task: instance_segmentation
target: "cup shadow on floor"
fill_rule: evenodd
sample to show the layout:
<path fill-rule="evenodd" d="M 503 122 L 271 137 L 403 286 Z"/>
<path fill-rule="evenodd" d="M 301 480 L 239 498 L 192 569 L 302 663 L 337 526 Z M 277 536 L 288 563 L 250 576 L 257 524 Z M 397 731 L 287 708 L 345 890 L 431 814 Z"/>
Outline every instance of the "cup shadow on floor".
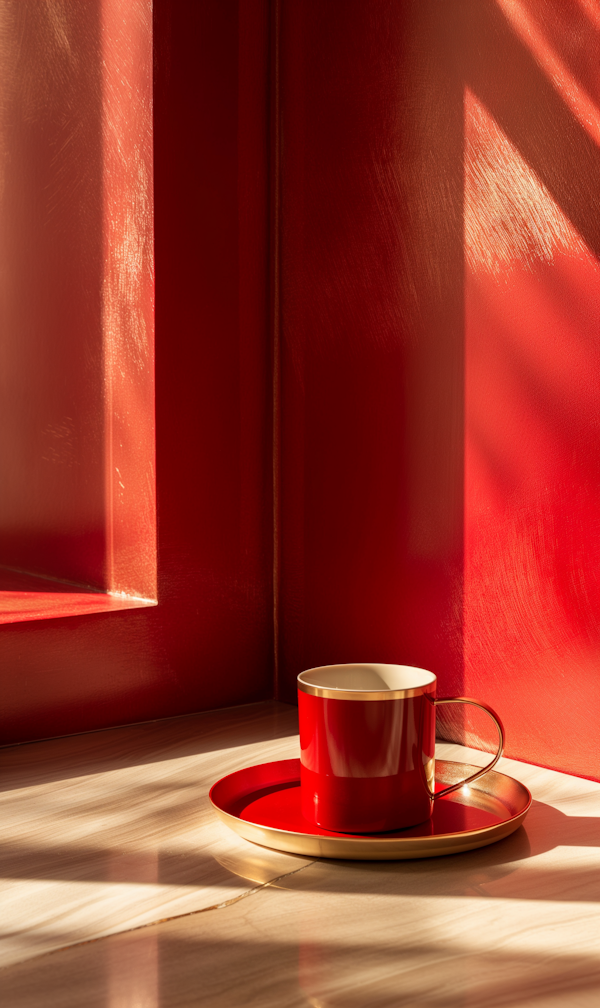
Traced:
<path fill-rule="evenodd" d="M 600 848 L 600 817 L 569 816 L 544 802 L 534 801 L 523 826 L 508 837 L 491 845 L 467 852 L 439 857 L 392 861 L 361 861 L 314 859 L 314 865 L 322 865 L 323 871 L 302 872 L 273 883 L 280 887 L 322 888 L 329 892 L 389 893 L 399 895 L 457 896 L 478 894 L 496 898 L 600 902 L 600 875 L 596 861 L 584 855 L 585 848 Z M 243 856 L 228 857 L 223 866 L 243 877 L 256 880 L 250 852 L 248 863 Z M 560 863 L 551 853 L 561 847 Z M 572 856 L 566 859 L 564 848 L 571 848 Z"/>

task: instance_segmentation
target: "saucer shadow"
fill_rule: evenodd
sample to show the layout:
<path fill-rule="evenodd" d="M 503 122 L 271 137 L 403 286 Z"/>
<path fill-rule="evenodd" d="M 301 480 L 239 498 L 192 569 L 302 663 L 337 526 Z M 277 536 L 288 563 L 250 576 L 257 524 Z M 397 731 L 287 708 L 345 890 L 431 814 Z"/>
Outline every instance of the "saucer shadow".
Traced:
<path fill-rule="evenodd" d="M 392 861 L 360 861 L 299 857 L 299 868 L 269 884 L 279 887 L 334 892 L 385 893 L 400 896 L 481 896 L 489 898 L 587 902 L 600 902 L 600 874 L 597 863 L 592 864 L 589 858 L 582 858 L 578 848 L 600 848 L 600 818 L 569 816 L 547 804 L 534 800 L 523 825 L 511 835 L 488 846 L 465 852 L 428 858 Z M 252 881 L 264 881 L 264 875 L 256 870 L 261 847 L 248 843 L 248 855 L 240 854 L 223 865 L 229 871 Z M 560 847 L 569 849 L 561 860 L 545 856 Z M 309 871 L 301 870 L 301 861 L 310 861 Z"/>

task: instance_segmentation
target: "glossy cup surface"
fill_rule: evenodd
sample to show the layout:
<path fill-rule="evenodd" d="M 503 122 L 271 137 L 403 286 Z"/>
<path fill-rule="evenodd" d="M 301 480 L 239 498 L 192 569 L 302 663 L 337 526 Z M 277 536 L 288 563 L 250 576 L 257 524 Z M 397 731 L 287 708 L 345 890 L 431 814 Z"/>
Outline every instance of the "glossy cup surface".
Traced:
<path fill-rule="evenodd" d="M 360 663 L 349 665 L 326 666 L 304 671 L 298 678 L 301 762 L 302 812 L 307 820 L 334 831 L 352 833 L 372 833 L 404 828 L 426 821 L 431 815 L 435 744 L 435 698 L 436 678 L 431 672 L 409 666 Z"/>

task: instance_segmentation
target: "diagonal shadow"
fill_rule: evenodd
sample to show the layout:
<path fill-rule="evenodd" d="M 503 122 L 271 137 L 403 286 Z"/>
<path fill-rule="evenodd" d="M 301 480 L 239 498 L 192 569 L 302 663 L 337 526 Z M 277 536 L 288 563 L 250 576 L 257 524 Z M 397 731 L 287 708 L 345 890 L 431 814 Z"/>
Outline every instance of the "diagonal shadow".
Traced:
<path fill-rule="evenodd" d="M 119 769 L 216 752 L 222 749 L 262 743 L 298 735 L 297 708 L 278 701 L 260 701 L 230 708 L 184 715 L 68 736 L 0 747 L 0 794 L 13 790 L 113 771 Z"/>
<path fill-rule="evenodd" d="M 456 51 L 465 84 L 473 91 L 494 117 L 510 141 L 514 144 L 595 255 L 600 258 L 600 152 L 504 17 L 494 0 L 464 0 L 455 7 L 462 24 L 462 45 Z"/>
<path fill-rule="evenodd" d="M 559 56 L 561 62 L 586 94 L 590 100 L 597 103 L 600 96 L 600 79 L 598 73 L 598 49 L 600 45 L 600 7 L 598 7 L 595 20 L 591 16 L 591 11 L 586 8 L 586 0 L 576 0 L 572 3 L 566 4 L 561 0 L 535 0 L 528 13 L 537 27 L 543 25 L 543 33 L 548 42 Z"/>
<path fill-rule="evenodd" d="M 447 45 L 457 75 L 491 116 L 595 256 L 600 259 L 600 151 L 563 99 L 550 77 L 541 69 L 530 50 L 517 34 L 495 0 L 457 0 L 452 9 L 454 42 Z M 552 25 L 551 42 L 563 56 L 555 23 L 557 6 L 545 2 L 524 4 L 533 10 L 539 24 Z M 565 423 L 559 414 L 557 425 L 575 457 L 581 459 L 583 441 L 569 416 Z M 517 478 L 506 468 L 506 458 L 493 457 L 489 442 L 480 448 L 499 482 Z M 594 27 L 581 16 L 582 43 L 594 50 Z M 576 581 L 579 599 L 574 601 L 573 608 L 585 609 L 580 582 Z M 597 461 L 591 448 L 590 480 L 595 480 Z M 593 442 L 594 428 L 591 422 L 583 433 Z M 478 375 L 478 393 L 484 389 L 484 377 Z M 460 729 L 452 737 L 459 741 L 465 741 Z M 505 455 L 510 459 L 519 456 L 511 449 Z M 535 393 L 532 389 L 525 402 L 532 403 Z M 489 305 L 485 325 L 490 325 Z M 589 606 L 590 618 L 593 621 L 593 607 Z"/>
<path fill-rule="evenodd" d="M 534 900 L 548 902 L 600 902 L 600 878 L 597 861 L 574 854 L 574 859 L 564 857 L 558 865 L 556 858 L 543 858 L 558 848 L 600 848 L 600 818 L 568 816 L 545 803 L 534 801 L 523 826 L 505 840 L 468 852 L 440 857 L 400 861 L 353 861 L 313 860 L 320 870 L 309 870 L 280 880 L 275 884 L 284 890 L 290 887 L 323 892 L 376 894 L 383 891 L 390 896 L 438 897 L 475 896 L 509 900 Z M 228 857 L 225 866 L 245 878 L 253 879 L 251 861 L 237 852 L 235 858 Z M 539 862 L 531 859 L 541 856 Z"/>
<path fill-rule="evenodd" d="M 379 892 L 385 875 L 385 890 L 391 895 L 482 895 L 505 899 L 584 902 L 600 902 L 600 875 L 597 861 L 581 856 L 557 860 L 540 857 L 559 848 L 600 848 L 600 817 L 570 816 L 542 802 L 534 801 L 523 827 L 504 840 L 468 853 L 408 861 L 362 862 L 301 858 L 332 869 L 302 877 L 307 888 L 324 884 L 329 892 Z M 228 890 L 239 876 L 253 882 L 265 882 L 260 845 L 237 843 L 235 850 L 212 846 L 210 850 L 171 851 L 166 843 L 153 851 L 108 847 L 103 839 L 93 846 L 87 838 L 83 843 L 0 842 L 0 878 L 10 879 L 87 882 L 177 886 L 196 888 L 208 885 Z M 156 793 L 170 788 L 167 784 L 142 786 L 135 790 L 135 808 L 143 807 L 145 797 L 149 809 L 137 825 L 143 835 L 159 835 L 164 825 L 164 810 L 152 808 Z M 169 821 L 188 822 L 191 815 L 205 812 L 205 801 L 199 801 L 196 785 L 184 789 L 168 808 Z M 215 862 L 226 870 L 215 875 Z M 288 888 L 285 877 L 278 885 Z"/>
<path fill-rule="evenodd" d="M 427 934 L 407 934 L 396 921 L 380 921 L 371 908 L 360 923 L 380 940 L 366 940 L 357 923 L 354 935 L 323 909 L 320 921 L 315 911 L 302 917 L 287 908 L 274 921 L 240 919 L 215 920 L 195 916 L 69 948 L 32 962 L 21 962 L 2 971 L 2 991 L 9 1008 L 28 1008 L 43 1002 L 46 1008 L 102 1008 L 107 1005 L 206 1005 L 212 1008 L 230 1008 L 233 1004 L 274 1008 L 493 1008 L 540 1007 L 549 1005 L 590 1006 L 596 1003 L 599 976 L 597 956 L 573 943 L 560 951 L 512 948 L 504 943 L 497 948 L 473 949 Z M 152 990 L 148 982 L 148 970 L 159 944 L 160 990 Z M 299 925 L 313 930 L 309 938 L 297 930 Z"/>

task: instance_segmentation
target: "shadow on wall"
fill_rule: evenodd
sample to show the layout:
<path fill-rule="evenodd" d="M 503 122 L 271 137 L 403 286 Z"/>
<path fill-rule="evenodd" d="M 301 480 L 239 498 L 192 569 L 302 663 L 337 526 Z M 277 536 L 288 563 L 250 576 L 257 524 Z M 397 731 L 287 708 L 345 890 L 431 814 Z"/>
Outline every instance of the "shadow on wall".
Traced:
<path fill-rule="evenodd" d="M 104 515 L 102 291 L 102 89 L 100 75 L 100 11 L 97 2 L 65 7 L 54 2 L 32 6 L 9 0 L 0 13 L 1 84 L 0 131 L 2 237 L 0 241 L 0 310 L 3 335 L 0 354 L 0 460 L 3 488 L 0 510 L 0 555 L 4 564 L 103 588 L 106 545 Z"/>
<path fill-rule="evenodd" d="M 152 70 L 151 5 L 145 0 L 90 0 L 72 5 L 56 0 L 34 5 L 5 0 L 0 11 L 0 317 L 2 336 L 0 348 L 0 565 L 81 585 L 152 599 L 156 597 L 154 492 L 153 395 L 151 79 Z"/>
<path fill-rule="evenodd" d="M 292 700 L 294 677 L 305 666 L 375 657 L 433 668 L 443 694 L 464 693 L 492 699 L 507 724 L 510 755 L 588 775 L 587 753 L 595 729 L 597 685 L 600 538 L 595 517 L 600 500 L 595 397 L 600 369 L 596 335 L 599 311 L 600 80 L 594 61 L 600 25 L 590 5 L 528 0 L 462 0 L 458 3 L 294 4 L 281 3 L 281 390 L 279 659 L 282 696 Z M 566 677 L 580 686 L 582 699 L 565 714 L 561 690 Z M 545 699 L 533 726 L 527 711 L 542 689 Z"/>
<path fill-rule="evenodd" d="M 600 310 L 600 152 L 600 75 L 593 62 L 600 38 L 600 25 L 584 4 L 563 5 L 552 0 L 541 3 L 503 1 L 466 5 L 464 73 L 465 79 L 466 421 L 464 615 L 464 690 L 473 694 L 491 691 L 508 724 L 511 754 L 585 776 L 598 775 L 588 759 L 600 702 L 596 670 L 600 646 L 597 615 L 600 608 L 600 538 L 596 519 L 600 505 L 597 398 L 600 365 L 597 335 Z M 565 683 L 570 689 L 570 704 L 565 704 Z"/>
<path fill-rule="evenodd" d="M 462 624 L 463 196 L 463 129 L 462 78 L 452 58 L 459 30 L 446 5 L 431 3 L 311 3 L 281 5 L 281 306 L 280 623 L 282 696 L 291 699 L 294 674 L 311 665 L 367 659 L 368 654 L 440 668 L 439 657 L 459 675 L 462 668 Z"/>

